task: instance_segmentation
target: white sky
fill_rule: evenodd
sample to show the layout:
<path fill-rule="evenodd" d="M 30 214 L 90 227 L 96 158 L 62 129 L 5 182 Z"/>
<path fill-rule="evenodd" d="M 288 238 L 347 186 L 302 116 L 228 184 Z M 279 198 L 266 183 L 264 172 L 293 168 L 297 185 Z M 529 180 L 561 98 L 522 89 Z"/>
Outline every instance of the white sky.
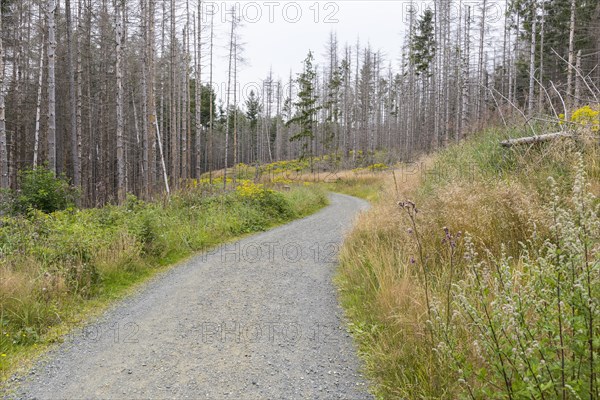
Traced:
<path fill-rule="evenodd" d="M 215 41 L 214 82 L 225 89 L 227 81 L 227 48 L 229 28 L 227 10 L 236 4 L 242 18 L 242 25 L 239 29 L 239 35 L 244 45 L 243 55 L 247 62 L 238 68 L 238 81 L 243 85 L 258 87 L 272 67 L 275 80 L 280 76 L 285 83 L 292 69 L 295 78 L 309 49 L 313 51 L 317 64 L 326 62 L 326 45 L 330 32 L 337 32 L 340 54 L 345 43 L 354 44 L 360 36 L 361 47 L 368 42 L 374 51 L 380 50 L 385 58 L 385 66 L 390 61 L 395 68 L 399 63 L 411 0 L 343 0 L 333 1 L 321 0 L 279 1 L 223 1 L 205 2 L 205 11 L 215 9 Z M 502 12 L 505 0 L 498 0 L 497 4 L 489 1 L 488 16 L 490 22 L 503 22 Z M 462 0 L 463 5 L 473 6 L 476 17 L 479 13 L 481 0 Z M 419 15 L 432 1 L 416 0 L 415 4 Z M 211 19 L 206 11 L 204 19 L 205 24 Z M 208 74 L 203 72 L 203 80 L 208 81 Z M 473 24 L 474 29 L 480 19 L 476 19 Z"/>

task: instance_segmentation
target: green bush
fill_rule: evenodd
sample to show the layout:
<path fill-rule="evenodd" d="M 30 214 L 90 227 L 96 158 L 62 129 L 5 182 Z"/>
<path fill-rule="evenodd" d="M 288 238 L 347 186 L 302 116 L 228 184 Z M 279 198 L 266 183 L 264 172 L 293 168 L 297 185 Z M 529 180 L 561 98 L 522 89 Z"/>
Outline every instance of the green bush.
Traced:
<path fill-rule="evenodd" d="M 12 207 L 12 212 L 20 214 L 26 214 L 32 209 L 39 210 L 45 213 L 49 213 L 60 210 L 66 209 L 75 205 L 75 200 L 77 197 L 77 190 L 70 186 L 65 176 L 56 177 L 53 172 L 45 168 L 38 168 L 36 169 L 24 170 L 19 173 L 19 190 L 13 194 Z"/>

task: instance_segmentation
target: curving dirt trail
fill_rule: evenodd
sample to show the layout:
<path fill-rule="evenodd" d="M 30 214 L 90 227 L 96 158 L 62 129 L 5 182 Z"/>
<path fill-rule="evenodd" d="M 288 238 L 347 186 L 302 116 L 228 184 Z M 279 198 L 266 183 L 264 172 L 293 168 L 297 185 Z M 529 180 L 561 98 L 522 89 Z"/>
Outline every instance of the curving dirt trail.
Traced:
<path fill-rule="evenodd" d="M 195 257 L 154 280 L 135 295 L 116 305 L 100 319 L 69 338 L 35 367 L 10 397 L 31 399 L 100 398 L 104 399 L 143 398 L 238 399 L 371 399 L 366 381 L 359 373 L 360 364 L 351 338 L 348 334 L 332 281 L 337 253 L 344 231 L 349 228 L 356 214 L 367 207 L 367 202 L 348 196 L 332 193 L 331 205 L 311 216 L 260 234 L 255 235 Z"/>

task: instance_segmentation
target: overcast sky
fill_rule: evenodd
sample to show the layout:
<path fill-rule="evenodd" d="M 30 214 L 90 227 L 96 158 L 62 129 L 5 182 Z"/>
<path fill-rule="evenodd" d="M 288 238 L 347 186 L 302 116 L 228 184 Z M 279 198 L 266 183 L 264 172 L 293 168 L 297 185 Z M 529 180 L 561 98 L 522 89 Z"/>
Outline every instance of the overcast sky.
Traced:
<path fill-rule="evenodd" d="M 238 79 L 241 84 L 246 86 L 246 94 L 252 85 L 258 86 L 267 75 L 271 67 L 275 78 L 281 77 L 286 82 L 292 69 L 294 78 L 302 66 L 302 62 L 310 48 L 313 52 L 318 64 L 326 60 L 326 45 L 330 32 L 336 32 L 341 51 L 345 42 L 353 44 L 360 38 L 361 46 L 368 43 L 374 51 L 381 50 L 386 63 L 391 62 L 396 67 L 399 62 L 404 35 L 407 29 L 408 10 L 411 4 L 409 0 L 396 0 L 286 1 L 267 1 L 225 1 L 205 2 L 205 23 L 213 9 L 215 14 L 215 60 L 214 81 L 225 88 L 227 80 L 227 64 L 228 18 L 227 11 L 236 3 L 242 19 L 239 35 L 244 45 L 243 56 L 246 60 L 245 64 L 239 66 Z M 502 0 L 497 4 L 493 3 L 488 11 L 490 22 L 499 22 L 502 18 Z M 415 1 L 419 14 L 433 2 Z M 463 4 L 468 4 L 478 9 L 481 1 L 463 0 Z M 205 81 L 209 78 L 203 73 Z"/>

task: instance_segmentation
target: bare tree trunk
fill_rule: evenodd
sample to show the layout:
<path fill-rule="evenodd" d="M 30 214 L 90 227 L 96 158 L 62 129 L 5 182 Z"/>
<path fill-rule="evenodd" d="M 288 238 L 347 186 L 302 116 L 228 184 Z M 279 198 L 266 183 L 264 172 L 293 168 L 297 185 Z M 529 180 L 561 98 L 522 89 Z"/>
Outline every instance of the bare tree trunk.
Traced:
<path fill-rule="evenodd" d="M 461 118 L 462 132 L 461 136 L 465 137 L 465 132 L 468 128 L 470 113 L 470 93 L 469 89 L 470 73 L 470 43 L 471 21 L 471 6 L 466 6 L 465 29 L 465 37 L 464 54 L 462 62 L 463 66 L 462 105 L 462 114 Z"/>
<path fill-rule="evenodd" d="M 5 75 L 4 54 L 4 50 L 2 38 L 3 33 L 2 14 L 2 10 L 0 6 L 0 188 L 9 188 L 8 153 L 5 113 Z"/>
<path fill-rule="evenodd" d="M 479 57 L 478 66 L 477 99 L 477 115 L 479 119 L 481 119 L 483 110 L 484 76 L 485 65 L 484 64 L 484 48 L 485 40 L 486 20 L 487 4 L 487 0 L 482 0 L 482 13 L 480 26 Z"/>
<path fill-rule="evenodd" d="M 97 159 L 98 159 L 97 142 L 92 143 L 92 138 L 94 134 L 94 127 L 93 118 L 98 109 L 97 105 L 92 97 L 96 97 L 92 90 L 92 65 L 88 62 L 86 66 L 86 73 L 87 77 L 86 88 L 88 114 L 87 125 L 88 132 L 87 137 L 86 150 L 87 154 L 86 158 L 87 162 L 88 184 L 88 204 L 97 205 L 98 194 L 96 175 L 98 166 Z M 87 7 L 85 20 L 86 42 L 86 55 L 89 60 L 92 56 L 92 13 L 91 0 L 87 0 Z"/>
<path fill-rule="evenodd" d="M 358 125 L 359 115 L 358 106 L 359 88 L 360 76 L 359 78 L 360 58 L 360 44 L 357 38 L 356 49 L 356 62 L 355 89 L 354 112 L 356 125 Z M 352 145 L 353 151 L 352 164 L 354 168 L 357 164 L 357 134 L 358 126 L 353 129 Z"/>
<path fill-rule="evenodd" d="M 238 162 L 238 142 L 237 109 L 237 60 L 238 54 L 237 37 L 238 36 L 234 35 L 233 49 L 234 51 L 233 58 L 234 56 L 233 79 L 233 109 L 234 107 L 233 116 L 233 149 L 234 153 L 233 168 L 233 185 L 235 188 L 236 182 L 236 170 Z M 237 18 L 235 14 L 235 8 L 233 18 Z"/>
<path fill-rule="evenodd" d="M 538 112 L 543 113 L 544 94 L 543 96 L 544 84 L 544 59 L 545 24 L 545 7 L 546 5 L 544 1 L 542 1 L 541 6 L 541 19 L 540 40 L 539 63 L 539 71 L 538 75 L 539 77 L 540 93 L 538 97 Z"/>
<path fill-rule="evenodd" d="M 82 52 L 81 48 L 82 44 L 81 38 L 83 29 L 81 24 L 82 18 L 82 0 L 78 0 L 77 30 L 76 43 L 77 47 L 76 50 L 77 54 L 76 67 L 76 115 L 76 148 L 78 165 L 76 169 L 79 173 L 79 183 L 82 187 L 82 193 L 85 193 L 86 182 L 83 178 L 82 151 L 83 121 L 82 111 L 83 93 L 83 85 Z"/>
<path fill-rule="evenodd" d="M 162 169 L 165 188 L 167 195 L 170 195 L 170 189 L 168 179 L 167 170 L 164 157 L 161 137 L 157 119 L 155 117 L 154 122 L 157 138 L 158 147 L 159 151 L 159 155 Z"/>
<path fill-rule="evenodd" d="M 17 173 L 19 167 L 20 157 L 19 151 L 20 143 L 26 139 L 22 136 L 23 124 L 23 110 L 24 106 L 23 101 L 24 92 L 23 83 L 23 71 L 26 67 L 23 63 L 24 58 L 23 37 L 22 29 L 25 25 L 23 19 L 25 2 L 18 2 L 13 9 L 13 17 L 16 24 L 17 24 L 12 33 L 12 38 L 13 42 L 11 59 L 14 87 L 13 85 L 14 94 L 12 97 L 14 109 L 14 119 L 10 140 L 7 136 L 8 147 L 9 175 L 9 184 L 16 189 Z"/>
<path fill-rule="evenodd" d="M 45 46 L 44 45 L 44 38 L 42 34 L 42 39 L 40 45 L 40 59 L 39 63 L 38 86 L 36 106 L 36 118 L 34 136 L 33 166 L 34 169 L 38 166 L 39 152 L 39 142 L 40 132 L 41 112 L 42 92 L 43 80 L 44 53 Z"/>
<path fill-rule="evenodd" d="M 456 62 L 455 67 L 456 83 L 456 93 L 455 124 L 455 141 L 459 142 L 461 138 L 462 124 L 461 116 L 462 100 L 462 79 L 464 79 L 461 73 L 463 50 L 461 45 L 462 39 L 462 0 L 459 4 L 458 13 L 459 18 L 457 26 L 456 43 Z"/>
<path fill-rule="evenodd" d="M 202 143 L 201 138 L 202 132 L 201 109 L 201 92 L 202 88 L 201 77 L 201 48 L 202 12 L 202 1 L 198 0 L 198 9 L 196 30 L 194 36 L 195 60 L 195 111 L 196 141 L 195 156 L 196 154 L 195 176 L 198 180 L 200 178 L 202 170 L 201 165 Z"/>
<path fill-rule="evenodd" d="M 224 166 L 223 183 L 225 189 L 227 185 L 228 152 L 230 131 L 230 117 L 231 113 L 230 106 L 231 84 L 233 69 L 234 40 L 235 30 L 236 8 L 232 8 L 231 13 L 231 26 L 229 46 L 229 55 L 228 78 L 226 98 L 226 130 L 225 137 L 224 160 Z"/>
<path fill-rule="evenodd" d="M 508 41 L 507 46 L 507 57 L 508 61 L 506 65 L 508 69 L 508 83 L 507 92 L 505 95 L 508 103 L 512 102 L 512 95 L 513 89 L 512 91 L 513 77 L 513 66 L 514 64 L 513 59 L 512 36 L 512 31 L 509 26 L 507 28 Z M 508 26 L 508 21 L 506 23 Z"/>
<path fill-rule="evenodd" d="M 141 83 L 142 89 L 142 133 L 141 144 L 142 148 L 141 161 L 141 192 L 144 197 L 149 197 L 149 147 L 150 149 L 148 114 L 149 116 L 148 103 L 148 70 L 153 67 L 149 65 L 149 53 L 148 44 L 149 40 L 148 29 L 148 2 L 145 0 L 140 0 L 141 18 L 141 29 L 144 42 L 143 58 Z"/>
<path fill-rule="evenodd" d="M 272 97 L 272 85 L 273 81 L 272 76 L 272 70 L 270 70 L 269 75 L 264 85 L 265 87 L 265 94 L 264 98 L 266 105 L 265 103 L 264 123 L 265 135 L 264 137 L 266 145 L 269 163 L 274 161 L 273 156 L 270 134 L 271 127 Z"/>
<path fill-rule="evenodd" d="M 71 135 L 71 155 L 73 174 L 73 184 L 77 187 L 81 185 L 81 173 L 77 132 L 76 90 L 75 83 L 75 75 L 73 55 L 73 45 L 71 13 L 71 0 L 65 0 L 66 34 L 67 38 L 67 71 L 69 86 L 69 115 Z"/>
<path fill-rule="evenodd" d="M 516 29 L 515 36 L 514 53 L 513 57 L 514 61 L 513 60 L 512 79 L 512 92 L 509 97 L 510 100 L 512 97 L 512 103 L 516 105 L 517 99 L 517 86 L 518 70 L 517 61 L 520 56 L 520 38 L 519 29 L 521 16 L 518 10 L 517 12 Z"/>
<path fill-rule="evenodd" d="M 189 47 L 189 39 L 188 35 L 189 27 L 189 23 L 186 23 L 183 35 L 183 66 L 182 71 L 184 75 L 180 81 L 183 85 L 183 89 L 181 94 L 182 98 L 182 105 L 181 116 L 182 114 L 181 129 L 181 179 L 188 179 L 188 158 L 189 154 L 188 149 L 188 118 L 189 108 L 188 104 L 189 98 L 189 73 L 188 69 L 189 63 Z"/>
<path fill-rule="evenodd" d="M 160 164 L 166 193 L 169 195 L 170 193 L 167 171 L 158 121 L 157 115 L 155 93 L 154 87 L 155 83 L 154 54 L 154 1 L 150 0 L 148 3 L 148 40 L 147 44 L 149 64 L 148 67 L 148 89 L 149 131 L 149 140 L 152 144 L 152 148 L 149 151 L 149 182 L 153 184 L 156 172 L 156 156 L 155 146 L 158 147 L 158 156 L 160 160 Z M 163 36 L 163 44 L 164 42 L 164 34 Z"/>
<path fill-rule="evenodd" d="M 581 66 L 581 56 L 582 58 L 581 50 L 578 50 L 576 58 L 576 64 L 575 68 L 576 70 L 574 94 L 573 107 L 576 108 L 578 107 L 580 102 L 581 102 L 580 98 L 581 92 L 581 80 L 580 76 Z"/>
<path fill-rule="evenodd" d="M 444 145 L 448 147 L 450 136 L 450 76 L 451 56 L 450 58 L 451 41 L 450 34 L 451 36 L 450 21 L 450 2 L 441 2 L 444 7 L 444 32 L 445 30 L 444 47 L 443 67 L 444 71 L 443 78 L 444 85 L 443 94 L 445 109 L 444 121 L 443 125 L 444 133 Z"/>
<path fill-rule="evenodd" d="M 408 78 L 409 94 L 409 103 L 408 107 L 410 116 L 407 126 L 407 134 L 406 143 L 407 157 L 412 157 L 412 153 L 414 146 L 414 137 L 416 121 L 417 85 L 415 77 L 415 68 L 414 63 L 410 61 L 413 55 L 412 47 L 409 40 L 408 50 L 409 62 Z M 413 36 L 415 31 L 415 22 L 416 12 L 411 0 L 410 10 L 409 29 L 409 38 Z"/>
<path fill-rule="evenodd" d="M 118 190 L 117 197 L 120 205 L 125 199 L 126 194 L 125 171 L 124 137 L 123 100 L 123 95 L 122 68 L 121 64 L 122 60 L 122 39 L 123 29 L 120 6 L 120 0 L 117 0 L 115 9 L 116 27 L 115 31 L 116 35 L 116 63 L 115 67 L 116 81 L 116 122 L 117 126 L 116 133 L 116 141 Z"/>
<path fill-rule="evenodd" d="M 568 121 L 570 120 L 570 115 L 573 102 L 572 99 L 573 83 L 572 85 L 573 72 L 573 68 L 575 56 L 575 52 L 574 48 L 575 44 L 575 33 L 576 11 L 576 0 L 571 0 L 570 17 L 570 24 L 569 47 L 568 61 L 567 78 L 567 92 L 565 97 L 566 105 L 565 120 Z"/>
<path fill-rule="evenodd" d="M 157 174 L 156 167 L 157 166 L 156 159 L 157 132 L 156 127 L 158 123 L 157 118 L 155 91 L 155 75 L 154 52 L 155 40 L 154 36 L 155 32 L 154 5 L 155 1 L 148 1 L 147 6 L 147 40 L 146 47 L 148 55 L 148 63 L 147 68 L 148 72 L 147 83 L 148 119 L 147 153 L 148 163 L 146 171 L 147 175 L 148 189 L 148 195 L 152 191 Z"/>
<path fill-rule="evenodd" d="M 345 55 L 344 74 L 343 79 L 344 83 L 343 106 L 344 141 L 343 146 L 344 160 L 348 159 L 350 150 L 349 146 L 350 140 L 350 120 L 349 115 L 350 109 L 349 105 L 350 101 L 349 95 L 350 87 L 350 70 L 351 48 L 346 45 L 345 50 Z"/>
<path fill-rule="evenodd" d="M 508 1 L 505 5 L 504 14 L 504 24 L 503 37 L 502 60 L 502 77 L 501 86 L 500 90 L 503 95 L 506 95 L 506 90 L 507 82 L 506 84 L 507 72 L 507 68 L 509 64 L 507 53 L 508 55 L 509 28 L 510 30 L 509 19 L 509 4 Z"/>
<path fill-rule="evenodd" d="M 179 161 L 178 159 L 179 149 L 177 119 L 176 94 L 176 38 L 176 23 L 175 0 L 170 0 L 170 70 L 171 74 L 170 79 L 170 132 L 171 174 L 172 186 L 177 187 L 179 176 Z"/>
<path fill-rule="evenodd" d="M 537 6 L 536 1 L 532 1 L 531 10 L 532 21 L 531 36 L 530 58 L 529 79 L 529 91 L 527 112 L 529 117 L 531 117 L 533 113 L 535 98 L 535 63 L 536 45 L 537 31 L 536 33 L 537 25 Z"/>
<path fill-rule="evenodd" d="M 48 147 L 47 151 L 48 155 L 48 167 L 55 175 L 57 171 L 56 148 L 56 120 L 55 81 L 55 53 L 56 49 L 55 26 L 55 17 L 56 7 L 55 0 L 47 0 L 47 13 L 48 35 L 48 133 L 47 135 Z"/>
<path fill-rule="evenodd" d="M 130 93 L 133 115 L 134 129 L 136 136 L 136 141 L 137 149 L 143 149 L 144 144 L 142 135 L 140 135 L 138 116 L 135 94 L 132 88 Z M 137 162 L 141 177 L 143 177 L 145 171 L 143 161 L 143 157 L 140 157 L 136 160 L 134 157 L 133 163 Z M 133 187 L 137 189 L 135 182 Z M 141 118 L 145 121 L 147 119 Z M 134 176 L 135 174 L 135 168 L 134 170 Z M 128 184 L 127 187 L 131 187 Z"/>
<path fill-rule="evenodd" d="M 209 103 L 209 123 L 208 146 L 208 161 L 209 181 L 212 185 L 213 179 L 212 174 L 214 158 L 213 149 L 213 131 L 214 117 L 213 100 L 214 99 L 210 98 Z M 214 51 L 213 53 L 214 31 L 214 11 L 211 15 L 210 38 L 210 45 L 209 68 L 209 88 L 212 97 L 213 73 L 213 59 Z"/>

